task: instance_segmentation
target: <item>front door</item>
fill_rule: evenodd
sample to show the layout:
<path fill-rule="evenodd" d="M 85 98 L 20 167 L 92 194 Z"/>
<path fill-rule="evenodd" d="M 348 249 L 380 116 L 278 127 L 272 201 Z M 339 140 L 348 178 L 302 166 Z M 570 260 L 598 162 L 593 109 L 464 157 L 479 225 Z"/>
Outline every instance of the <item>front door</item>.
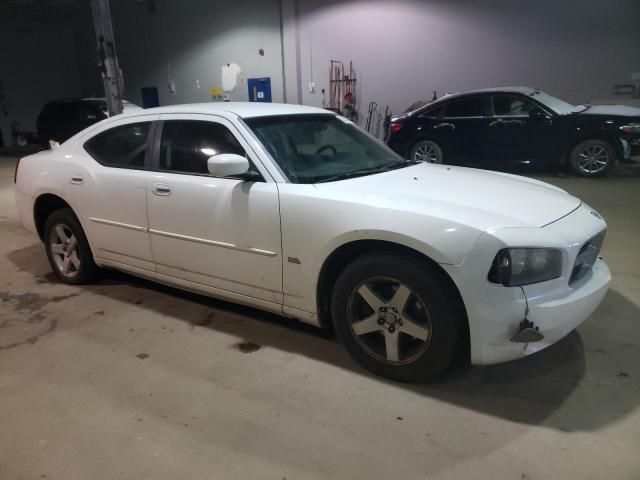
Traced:
<path fill-rule="evenodd" d="M 490 123 L 491 129 L 487 135 L 487 141 L 494 150 L 493 154 L 500 167 L 507 168 L 520 165 L 524 166 L 536 163 L 546 163 L 551 157 L 552 147 L 555 142 L 554 137 L 553 121 L 551 115 L 546 112 L 522 95 L 499 94 L 494 96 L 492 100 L 494 113 Z"/>
<path fill-rule="evenodd" d="M 238 294 L 280 304 L 282 303 L 282 266 L 279 203 L 277 185 L 260 166 L 255 155 L 236 127 L 225 118 L 209 115 L 176 115 L 162 115 L 159 130 L 160 140 L 153 160 L 154 178 L 147 184 L 147 195 L 149 230 L 153 255 L 158 273 L 186 280 L 217 289 L 223 294 Z M 207 161 L 209 157 L 222 153 L 233 153 L 247 156 L 253 169 L 260 174 L 256 179 L 218 178 L 208 174 Z"/>

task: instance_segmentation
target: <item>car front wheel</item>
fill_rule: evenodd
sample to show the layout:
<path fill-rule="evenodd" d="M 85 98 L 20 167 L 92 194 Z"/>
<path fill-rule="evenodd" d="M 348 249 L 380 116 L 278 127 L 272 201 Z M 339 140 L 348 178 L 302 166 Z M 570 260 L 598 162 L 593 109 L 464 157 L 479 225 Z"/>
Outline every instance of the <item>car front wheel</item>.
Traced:
<path fill-rule="evenodd" d="M 370 371 L 394 380 L 409 382 L 433 380 L 446 370 L 455 356 L 464 321 L 459 300 L 440 272 L 428 264 L 407 256 L 384 253 L 368 254 L 358 258 L 345 268 L 336 281 L 332 298 L 332 315 L 335 331 L 345 347 L 355 360 Z"/>
<path fill-rule="evenodd" d="M 88 242 L 81 226 L 72 210 L 64 208 L 53 212 L 48 218 L 45 225 L 44 238 L 46 251 L 49 262 L 56 276 L 63 282 L 69 284 L 80 284 L 87 283 L 94 278 L 98 270 L 93 258 Z"/>
<path fill-rule="evenodd" d="M 572 150 L 569 163 L 571 168 L 576 174 L 586 177 L 596 177 L 606 175 L 614 166 L 616 159 L 616 155 L 614 149 L 609 143 L 599 140 L 587 140 L 579 144 Z"/>
<path fill-rule="evenodd" d="M 415 144 L 411 150 L 409 156 L 409 160 L 420 161 L 424 161 L 430 163 L 435 163 L 439 164 L 443 163 L 444 158 L 442 149 L 438 144 L 430 140 L 424 140 Z"/>

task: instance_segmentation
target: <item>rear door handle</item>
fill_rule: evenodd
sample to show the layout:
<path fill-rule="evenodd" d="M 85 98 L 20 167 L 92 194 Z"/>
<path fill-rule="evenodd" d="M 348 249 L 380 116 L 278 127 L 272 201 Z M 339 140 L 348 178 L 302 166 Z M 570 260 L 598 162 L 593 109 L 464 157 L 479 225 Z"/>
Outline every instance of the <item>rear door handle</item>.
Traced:
<path fill-rule="evenodd" d="M 74 175 L 76 176 L 72 176 L 70 180 L 70 183 L 76 185 L 81 185 L 83 182 L 83 178 L 80 176 Z"/>
<path fill-rule="evenodd" d="M 160 196 L 167 196 L 171 194 L 171 188 L 168 184 L 160 183 L 154 183 L 153 186 L 153 193 Z"/>
<path fill-rule="evenodd" d="M 453 123 L 443 122 L 445 123 L 441 123 L 434 125 L 433 129 L 446 128 L 450 128 L 451 130 L 455 130 L 455 126 Z"/>
<path fill-rule="evenodd" d="M 503 125 L 507 124 L 506 123 L 503 119 L 498 119 L 493 121 L 488 125 L 491 127 L 495 127 Z"/>

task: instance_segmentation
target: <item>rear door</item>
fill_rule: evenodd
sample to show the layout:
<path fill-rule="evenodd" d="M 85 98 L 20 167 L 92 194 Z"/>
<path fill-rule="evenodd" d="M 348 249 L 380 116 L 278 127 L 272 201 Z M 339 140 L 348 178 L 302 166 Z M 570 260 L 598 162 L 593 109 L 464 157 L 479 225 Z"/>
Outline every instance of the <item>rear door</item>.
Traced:
<path fill-rule="evenodd" d="M 83 218 L 95 255 L 99 258 L 150 271 L 155 271 L 148 233 L 146 194 L 146 186 L 153 173 L 149 171 L 150 151 L 154 115 L 127 119 L 110 124 L 108 128 L 85 140 L 83 145 L 87 157 L 78 162 L 68 181 L 71 185 L 69 190 Z"/>
<path fill-rule="evenodd" d="M 487 166 L 491 159 L 491 146 L 486 143 L 486 136 L 489 128 L 491 110 L 489 96 L 479 95 L 453 99 L 446 104 L 443 116 L 438 128 L 449 130 L 451 139 L 449 143 L 452 156 L 450 160 L 445 158 L 445 163 L 466 164 L 481 166 Z"/>
<path fill-rule="evenodd" d="M 154 176 L 147 185 L 147 197 L 150 239 L 158 273 L 218 289 L 221 294 L 232 298 L 238 294 L 276 304 L 282 304 L 282 265 L 279 202 L 277 184 L 272 180 L 239 130 L 227 118 L 211 115 L 176 115 L 161 115 L 161 129 L 154 158 Z M 220 153 L 232 153 L 246 156 L 258 176 L 250 181 L 240 178 L 217 178 L 208 173 L 207 158 Z"/>

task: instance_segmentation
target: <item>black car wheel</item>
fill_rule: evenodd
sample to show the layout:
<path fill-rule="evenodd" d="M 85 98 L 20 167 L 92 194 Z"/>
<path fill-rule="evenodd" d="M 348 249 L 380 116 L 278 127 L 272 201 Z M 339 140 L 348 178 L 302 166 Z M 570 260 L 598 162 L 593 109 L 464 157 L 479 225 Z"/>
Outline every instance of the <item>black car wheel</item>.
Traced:
<path fill-rule="evenodd" d="M 380 375 L 394 380 L 411 382 L 436 379 L 450 365 L 454 357 L 464 319 L 460 311 L 460 302 L 441 274 L 428 264 L 410 257 L 383 253 L 377 253 L 361 256 L 347 266 L 337 279 L 332 296 L 332 315 L 335 331 L 345 347 L 354 359 L 365 368 Z"/>
<path fill-rule="evenodd" d="M 81 226 L 71 209 L 61 209 L 52 213 L 48 218 L 45 225 L 44 238 L 46 251 L 49 262 L 58 279 L 67 284 L 81 284 L 90 282 L 96 275 L 98 268 L 94 262 L 88 242 Z"/>
<path fill-rule="evenodd" d="M 443 163 L 443 154 L 442 150 L 438 144 L 430 140 L 424 140 L 415 144 L 411 150 L 409 156 L 409 160 L 422 161 L 439 164 Z"/>
<path fill-rule="evenodd" d="M 599 140 L 587 140 L 577 145 L 571 153 L 569 164 L 572 170 L 578 175 L 588 177 L 596 177 L 606 175 L 614 166 L 616 159 L 616 155 L 612 146 L 607 142 Z"/>

